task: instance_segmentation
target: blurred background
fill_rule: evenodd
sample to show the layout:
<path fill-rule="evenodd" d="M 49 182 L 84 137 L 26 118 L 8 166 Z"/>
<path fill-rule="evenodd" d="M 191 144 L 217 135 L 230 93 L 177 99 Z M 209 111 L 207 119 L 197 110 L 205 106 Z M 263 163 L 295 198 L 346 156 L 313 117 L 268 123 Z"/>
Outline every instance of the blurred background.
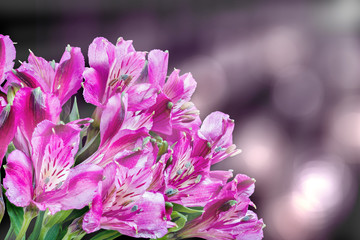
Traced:
<path fill-rule="evenodd" d="M 286 1 L 235 0 L 229 1 L 190 0 L 126 1 L 113 0 L 61 1 L 4 1 L 0 2 L 0 34 L 9 35 L 17 45 L 17 60 L 26 60 L 29 48 L 38 56 L 58 61 L 67 44 L 81 47 L 83 54 L 87 57 L 87 47 L 96 36 L 103 36 L 115 43 L 119 36 L 133 40 L 136 50 L 148 50 L 159 48 L 170 52 L 169 70 L 175 67 L 185 72 L 191 72 L 199 84 L 193 100 L 201 111 L 202 119 L 212 111 L 218 110 L 228 113 L 235 121 L 234 143 L 243 150 L 242 154 L 215 165 L 214 169 L 234 169 L 234 173 L 244 173 L 256 179 L 256 191 L 252 198 L 257 206 L 256 212 L 268 224 L 264 231 L 266 240 L 311 240 L 360 239 L 360 37 L 360 0 Z M 6 219 L 1 225 L 0 238 L 8 227 Z M 80 110 L 83 116 L 89 116 L 90 110 L 83 106 Z"/>

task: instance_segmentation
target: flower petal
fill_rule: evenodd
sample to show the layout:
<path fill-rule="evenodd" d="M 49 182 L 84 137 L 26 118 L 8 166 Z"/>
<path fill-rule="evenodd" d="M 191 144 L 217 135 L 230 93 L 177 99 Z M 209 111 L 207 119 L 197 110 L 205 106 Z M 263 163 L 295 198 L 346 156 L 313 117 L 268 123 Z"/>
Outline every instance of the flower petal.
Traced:
<path fill-rule="evenodd" d="M 34 202 L 38 207 L 42 211 L 49 207 L 50 214 L 53 214 L 61 210 L 80 209 L 87 205 L 91 202 L 95 195 L 98 190 L 98 184 L 102 179 L 103 175 L 103 171 L 101 167 L 91 164 L 82 164 L 71 169 L 70 173 L 68 177 L 60 189 L 43 193 L 43 194 L 37 197 Z"/>
<path fill-rule="evenodd" d="M 127 91 L 128 95 L 132 97 L 128 99 L 129 109 L 129 110 L 134 111 L 136 111 L 148 109 L 155 104 L 157 96 L 158 89 L 152 86 L 151 84 L 147 83 L 143 83 L 139 84 L 136 84 L 130 87 Z"/>
<path fill-rule="evenodd" d="M 55 169 L 57 174 L 65 166 L 72 166 L 73 162 L 73 158 L 78 150 L 79 138 L 81 129 L 76 125 L 71 124 L 61 125 L 57 125 L 47 120 L 45 120 L 39 123 L 34 131 L 31 141 L 32 149 L 32 159 L 36 176 L 36 182 L 37 184 L 41 183 L 41 172 L 51 167 L 52 171 L 48 174 L 55 174 Z M 59 159 L 57 156 L 59 153 Z"/>
<path fill-rule="evenodd" d="M 121 94 L 119 93 L 110 98 L 107 103 L 102 113 L 100 123 L 100 133 L 101 141 L 100 146 L 102 146 L 105 142 L 109 140 L 118 132 L 121 127 L 126 115 L 127 109 L 127 98 L 128 100 L 127 94 Z"/>
<path fill-rule="evenodd" d="M 19 129 L 16 133 L 14 142 L 15 146 L 29 156 L 31 151 L 30 143 L 33 132 L 38 123 L 46 119 L 54 122 L 58 121 L 61 110 L 60 104 L 57 98 L 50 94 L 44 93 L 39 88 L 33 89 L 28 88 L 24 88 L 19 90 L 16 94 L 13 105 L 16 113 L 19 119 Z"/>
<path fill-rule="evenodd" d="M 196 82 L 192 76 L 191 73 L 187 73 L 181 76 L 179 76 L 179 74 L 180 70 L 175 69 L 171 74 L 168 79 L 164 86 L 163 90 L 167 97 L 171 99 L 172 102 L 177 102 L 180 100 L 184 100 L 185 102 L 189 101 L 196 88 L 197 83 Z"/>
<path fill-rule="evenodd" d="M 33 196 L 32 173 L 32 167 L 30 159 L 23 153 L 18 150 L 14 150 L 9 156 L 7 160 L 7 164 L 5 170 L 6 175 L 4 179 L 4 187 L 6 190 L 6 195 L 10 202 L 17 206 L 22 207 L 28 206 L 31 201 Z"/>
<path fill-rule="evenodd" d="M 161 93 L 157 98 L 156 104 L 148 111 L 152 112 L 156 112 L 155 113 L 153 117 L 153 124 L 152 131 L 162 133 L 167 135 L 171 135 L 172 131 L 171 118 L 171 114 L 172 102 L 165 96 L 166 95 Z"/>
<path fill-rule="evenodd" d="M 103 98 L 103 102 L 107 101 L 104 99 L 108 99 L 115 94 L 119 92 L 122 92 L 132 86 L 137 79 L 140 75 L 144 66 L 145 62 L 145 52 L 131 52 L 124 55 L 117 56 L 111 66 L 108 78 L 106 84 L 106 90 Z"/>
<path fill-rule="evenodd" d="M 109 72 L 110 65 L 113 61 L 115 56 L 115 46 L 111 43 L 105 38 L 101 37 L 96 37 L 90 45 L 88 50 L 89 64 L 90 66 L 100 73 L 101 76 L 105 76 L 107 79 L 107 75 Z"/>
<path fill-rule="evenodd" d="M 55 75 L 55 71 L 53 67 L 54 66 L 51 66 L 50 62 L 46 61 L 44 58 L 35 56 L 33 52 L 30 52 L 28 59 L 28 63 L 24 62 L 22 65 L 23 67 L 19 69 L 18 68 L 18 72 L 26 73 L 34 78 L 37 84 L 35 85 L 41 87 L 42 91 L 47 92 L 51 92 L 51 91 L 53 87 L 53 82 Z"/>
<path fill-rule="evenodd" d="M 102 217 L 101 224 L 102 228 L 116 230 L 125 235 L 138 238 L 160 238 L 165 235 L 169 231 L 167 230 L 168 222 L 163 218 L 166 216 L 165 205 L 165 201 L 163 195 L 159 193 L 145 192 L 141 198 L 135 203 L 136 208 L 138 212 L 137 214 L 131 214 L 115 215 L 111 217 Z"/>
<path fill-rule="evenodd" d="M 3 82 L 6 76 L 7 72 L 11 71 L 14 65 L 14 60 L 16 55 L 16 51 L 13 43 L 9 37 L 10 36 L 5 36 L 0 34 L 0 84 Z"/>
<path fill-rule="evenodd" d="M 159 85 L 157 86 L 163 87 L 165 83 L 166 75 L 167 77 L 168 61 L 168 55 L 169 55 L 167 51 L 163 51 L 156 49 L 157 50 L 152 50 L 148 55 L 148 74 L 149 82 L 152 84 Z"/>
<path fill-rule="evenodd" d="M 86 102 L 90 103 L 96 106 L 100 106 L 103 104 L 102 99 L 105 89 L 105 85 L 107 77 L 105 78 L 97 71 L 93 68 L 86 68 L 83 74 L 84 80 L 85 78 L 83 95 Z"/>
<path fill-rule="evenodd" d="M 82 224 L 82 228 L 88 233 L 91 233 L 96 231 L 100 229 L 100 223 L 103 210 L 102 200 L 101 191 L 101 183 L 97 193 L 92 201 L 90 210 L 84 216 Z"/>
<path fill-rule="evenodd" d="M 78 142 L 74 144 L 70 145 L 64 145 L 63 139 L 54 134 L 50 136 L 49 143 L 45 147 L 45 151 L 43 157 L 41 161 L 41 165 L 40 172 L 36 171 L 37 179 L 35 192 L 40 191 L 41 194 L 43 190 L 44 191 L 51 191 L 59 188 L 64 182 L 67 178 L 69 174 L 71 166 L 74 164 L 74 155 L 71 153 L 73 149 L 78 147 Z"/>
<path fill-rule="evenodd" d="M 56 70 L 56 73 L 52 87 L 52 91 L 59 99 L 62 106 L 66 101 L 80 89 L 82 80 L 82 73 L 83 75 L 85 65 L 84 58 L 79 47 L 71 47 L 70 52 L 67 48 L 65 51 Z"/>

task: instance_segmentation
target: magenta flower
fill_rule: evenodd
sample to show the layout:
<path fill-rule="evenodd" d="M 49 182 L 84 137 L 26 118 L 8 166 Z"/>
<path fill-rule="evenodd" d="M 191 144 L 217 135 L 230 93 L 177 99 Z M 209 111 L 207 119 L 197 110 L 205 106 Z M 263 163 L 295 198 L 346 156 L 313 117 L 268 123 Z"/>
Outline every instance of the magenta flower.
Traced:
<path fill-rule="evenodd" d="M 234 180 L 226 184 L 217 197 L 210 200 L 204 207 L 204 212 L 202 216 L 187 223 L 183 229 L 171 235 L 170 239 L 198 237 L 211 240 L 226 239 L 252 240 L 263 239 L 263 232 L 262 230 L 264 226 L 263 221 L 258 219 L 255 213 L 248 209 L 248 206 L 253 204 L 248 197 L 254 192 L 254 180 L 244 175 L 237 175 Z"/>
<path fill-rule="evenodd" d="M 194 157 L 191 157 L 192 150 L 190 140 L 185 135 L 174 145 L 173 153 L 167 161 L 164 171 L 165 186 L 164 193 L 167 199 L 167 201 L 182 204 L 186 206 L 204 206 L 208 200 L 218 193 L 224 182 L 218 179 L 216 179 L 210 176 L 210 161 L 198 156 Z"/>
<path fill-rule="evenodd" d="M 9 156 L 5 170 L 4 186 L 6 190 L 6 195 L 10 202 L 17 206 L 24 207 L 33 204 L 37 206 L 39 210 L 43 210 L 47 209 L 53 214 L 61 210 L 75 209 L 79 209 L 85 206 L 91 202 L 96 192 L 99 183 L 102 179 L 102 169 L 96 165 L 86 164 L 82 164 L 72 168 L 74 161 L 74 156 L 78 149 L 80 128 L 76 125 L 72 124 L 62 125 L 57 125 L 47 120 L 38 124 L 31 139 L 32 151 L 31 159 L 22 152 L 18 150 L 13 151 Z"/>
<path fill-rule="evenodd" d="M 28 62 L 23 62 L 21 66 L 15 71 L 9 74 L 8 78 L 8 82 L 5 87 L 12 85 L 16 85 L 24 87 L 35 88 L 40 87 L 44 93 L 52 93 L 59 99 L 61 106 L 73 95 L 80 89 L 82 80 L 82 74 L 84 70 L 84 58 L 81 52 L 80 48 L 67 46 L 64 52 L 59 63 L 55 63 L 55 61 L 51 61 L 49 62 L 42 58 L 36 56 L 31 51 L 28 58 Z"/>
<path fill-rule="evenodd" d="M 6 79 L 7 75 L 12 69 L 14 65 L 14 61 L 16 54 L 15 48 L 13 43 L 9 37 L 10 36 L 5 36 L 0 34 L 0 84 L 2 84 L 5 79 Z"/>
<path fill-rule="evenodd" d="M 175 225 L 170 222 L 166 221 L 165 201 L 163 195 L 159 193 L 154 193 L 146 191 L 150 183 L 149 178 L 151 170 L 148 168 L 143 168 L 135 167 L 131 169 L 113 163 L 106 166 L 104 172 L 105 179 L 99 194 L 94 200 L 90 211 L 85 216 L 83 222 L 83 229 L 89 233 L 97 230 L 101 228 L 116 230 L 123 234 L 134 237 L 153 238 L 159 238 L 163 236 L 167 233 L 167 228 Z"/>
<path fill-rule="evenodd" d="M 90 44 L 88 54 L 89 58 L 90 68 L 86 68 L 84 75 L 85 80 L 84 85 L 84 97 L 87 102 L 99 106 L 104 106 L 111 97 L 118 93 L 126 92 L 134 83 L 139 77 L 145 64 L 145 52 L 137 52 L 132 45 L 132 41 L 126 41 L 120 38 L 115 46 L 106 39 L 101 37 L 97 38 Z"/>
<path fill-rule="evenodd" d="M 110 98 L 103 109 L 100 120 L 100 144 L 98 150 L 83 162 L 88 163 L 93 163 L 103 167 L 112 162 L 115 158 L 119 158 L 119 156 L 138 154 L 138 151 L 149 145 L 150 143 L 144 145 L 143 143 L 145 138 L 149 137 L 149 130 L 152 125 L 152 114 L 145 113 L 143 114 L 136 114 L 132 111 L 128 111 L 128 101 L 127 94 L 122 94 L 118 93 Z"/>
<path fill-rule="evenodd" d="M 242 150 L 236 149 L 236 145 L 232 143 L 232 134 L 234 127 L 234 121 L 230 119 L 228 115 L 221 112 L 213 112 L 205 118 L 198 133 L 194 144 L 194 148 L 193 155 L 198 156 L 202 156 L 208 159 L 211 159 L 211 165 L 221 161 L 230 156 L 234 156 L 240 153 Z"/>

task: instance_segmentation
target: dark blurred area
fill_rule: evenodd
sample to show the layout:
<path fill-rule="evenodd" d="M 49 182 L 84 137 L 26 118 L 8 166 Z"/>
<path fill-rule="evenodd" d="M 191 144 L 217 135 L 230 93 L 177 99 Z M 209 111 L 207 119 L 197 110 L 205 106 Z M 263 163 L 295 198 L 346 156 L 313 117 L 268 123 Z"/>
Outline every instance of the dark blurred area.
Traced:
<path fill-rule="evenodd" d="M 244 173 L 256 179 L 256 190 L 252 199 L 257 206 L 257 212 L 267 225 L 264 231 L 266 240 L 311 240 L 360 239 L 360 197 L 359 192 L 360 170 L 360 0 L 299 1 L 248 1 L 234 0 L 228 1 L 188 0 L 130 1 L 108 0 L 67 1 L 19 1 L 13 0 L 0 2 L 0 33 L 9 36 L 16 43 L 17 60 L 26 61 L 29 49 L 48 60 L 59 60 L 67 44 L 81 47 L 83 54 L 87 57 L 87 47 L 96 36 L 103 36 L 115 43 L 117 38 L 132 39 L 137 50 L 166 49 L 170 52 L 169 69 L 178 68 L 184 72 L 192 72 L 199 85 L 193 99 L 200 110 L 202 119 L 212 111 L 218 110 L 228 113 L 235 121 L 234 143 L 243 150 L 242 154 L 217 164 L 214 169 L 234 169 L 234 173 Z M 1 223 L 0 238 L 4 237 L 8 228 L 8 218 Z M 80 109 L 82 116 L 90 116 L 91 110 L 83 105 Z"/>

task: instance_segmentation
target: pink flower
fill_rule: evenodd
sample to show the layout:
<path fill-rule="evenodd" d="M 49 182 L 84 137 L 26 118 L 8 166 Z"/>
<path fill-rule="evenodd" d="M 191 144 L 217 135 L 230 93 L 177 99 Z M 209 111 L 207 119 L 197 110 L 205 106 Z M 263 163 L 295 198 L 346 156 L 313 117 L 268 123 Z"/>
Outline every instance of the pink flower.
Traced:
<path fill-rule="evenodd" d="M 201 122 L 199 116 L 199 112 L 196 108 L 193 103 L 189 102 L 193 93 L 194 93 L 196 86 L 196 82 L 190 73 L 179 76 L 179 70 L 175 69 L 171 74 L 166 82 L 161 80 L 157 81 L 161 90 L 156 103 L 149 111 L 156 111 L 152 121 L 154 121 L 152 131 L 169 136 L 174 135 L 174 130 L 178 132 L 183 131 L 188 132 L 192 130 L 196 131 Z M 166 63 L 163 63 L 163 66 L 167 66 L 167 61 L 167 57 L 164 57 L 167 53 L 158 50 L 154 50 L 149 53 L 149 62 L 151 58 L 154 62 L 160 62 L 163 58 Z M 149 81 L 151 81 L 151 77 L 150 72 L 156 72 L 155 69 L 159 72 L 156 79 L 164 79 L 167 73 L 154 67 L 154 70 L 151 69 L 151 65 L 149 63 Z"/>
<path fill-rule="evenodd" d="M 105 181 L 104 181 L 97 197 L 95 197 L 90 210 L 84 217 L 83 224 L 83 229 L 88 233 L 93 232 L 101 228 L 116 230 L 123 234 L 134 237 L 153 238 L 159 238 L 165 235 L 168 227 L 174 226 L 172 223 L 165 220 L 166 213 L 165 206 L 165 201 L 163 195 L 159 193 L 152 193 L 145 190 L 149 187 L 150 181 L 149 176 L 151 176 L 149 168 L 134 167 L 130 169 L 123 166 L 112 163 L 107 165 L 104 170 Z"/>
<path fill-rule="evenodd" d="M 28 58 L 28 62 L 23 62 L 21 66 L 15 71 L 10 73 L 8 77 L 8 82 L 5 87 L 12 85 L 17 85 L 25 87 L 34 88 L 40 87 L 44 93 L 52 93 L 59 99 L 61 106 L 65 104 L 66 101 L 80 89 L 82 80 L 82 74 L 84 70 L 84 58 L 81 52 L 80 48 L 67 46 L 59 63 L 55 63 L 55 61 L 51 61 L 49 62 L 42 58 L 36 56 L 31 51 Z"/>
<path fill-rule="evenodd" d="M 4 186 L 6 190 L 6 195 L 11 203 L 17 206 L 24 207 L 32 204 L 37 206 L 39 210 L 44 210 L 48 208 L 51 214 L 53 214 L 61 210 L 76 209 L 80 209 L 91 202 L 102 179 L 102 169 L 96 165 L 86 164 L 82 164 L 72 168 L 74 161 L 74 157 L 78 149 L 80 128 L 76 124 L 58 125 L 46 120 L 37 125 L 31 140 L 32 152 L 31 158 L 27 156 L 22 152 L 18 150 L 13 151 L 9 156 L 5 170 Z"/>
<path fill-rule="evenodd" d="M 96 152 L 83 162 L 88 163 L 93 163 L 103 167 L 112 162 L 116 157 L 119 154 L 123 156 L 127 154 L 129 155 L 134 154 L 149 144 L 143 144 L 145 138 L 149 137 L 149 130 L 152 125 L 152 114 L 147 113 L 137 114 L 131 111 L 128 111 L 128 95 L 123 93 L 124 94 L 117 93 L 108 100 L 107 104 L 103 107 L 100 119 L 100 145 Z"/>
<path fill-rule="evenodd" d="M 221 161 L 230 156 L 238 155 L 242 150 L 236 149 L 236 145 L 232 143 L 232 134 L 234 127 L 234 121 L 230 119 L 228 115 L 221 112 L 213 112 L 205 118 L 197 135 L 194 144 L 194 148 L 193 155 L 198 156 L 202 156 L 208 159 L 211 159 L 211 165 Z"/>
<path fill-rule="evenodd" d="M 86 68 L 84 75 L 85 80 L 84 85 L 84 97 L 87 102 L 99 106 L 104 106 L 111 97 L 118 93 L 126 92 L 127 90 L 132 91 L 130 88 L 140 76 L 145 63 L 145 52 L 137 52 L 132 45 L 132 41 L 126 41 L 120 38 L 115 46 L 106 39 L 101 37 L 98 37 L 90 44 L 88 52 L 90 68 Z"/>
<path fill-rule="evenodd" d="M 247 208 L 249 205 L 253 205 L 249 198 L 254 189 L 254 181 L 246 176 L 244 175 L 237 175 L 234 180 L 226 184 L 217 197 L 212 199 L 205 205 L 203 215 L 187 223 L 184 228 L 172 235 L 171 239 L 198 237 L 211 240 L 224 239 L 254 240 L 263 239 L 263 230 L 264 225 L 262 220 L 258 220 L 257 215 Z"/>

